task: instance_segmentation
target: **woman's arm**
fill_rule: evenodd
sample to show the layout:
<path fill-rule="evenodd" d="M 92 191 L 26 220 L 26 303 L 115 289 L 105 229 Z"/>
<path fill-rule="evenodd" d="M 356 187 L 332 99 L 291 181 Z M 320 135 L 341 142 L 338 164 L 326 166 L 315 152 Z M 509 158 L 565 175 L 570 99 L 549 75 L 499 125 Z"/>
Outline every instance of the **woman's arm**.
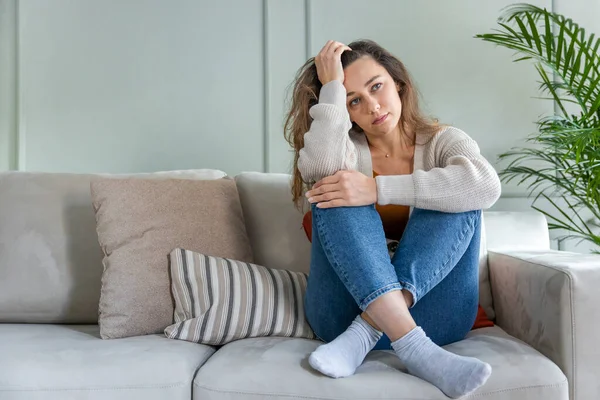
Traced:
<path fill-rule="evenodd" d="M 322 87 L 319 97 L 319 103 L 310 108 L 309 113 L 313 119 L 309 131 L 304 134 L 304 146 L 299 152 L 298 168 L 305 183 L 317 181 L 342 169 L 355 169 L 357 162 L 357 151 L 349 136 L 349 131 L 352 126 L 345 104 L 346 96 L 346 91 L 342 83 L 338 80 L 333 80 Z"/>
<path fill-rule="evenodd" d="M 482 155 L 476 142 L 459 129 L 450 128 L 440 133 L 435 146 L 435 164 L 440 166 L 427 171 L 417 170 L 409 175 L 377 176 L 377 200 L 380 205 L 390 204 L 409 205 L 419 208 L 450 212 L 462 212 L 491 207 L 500 197 L 501 185 L 496 171 Z"/>

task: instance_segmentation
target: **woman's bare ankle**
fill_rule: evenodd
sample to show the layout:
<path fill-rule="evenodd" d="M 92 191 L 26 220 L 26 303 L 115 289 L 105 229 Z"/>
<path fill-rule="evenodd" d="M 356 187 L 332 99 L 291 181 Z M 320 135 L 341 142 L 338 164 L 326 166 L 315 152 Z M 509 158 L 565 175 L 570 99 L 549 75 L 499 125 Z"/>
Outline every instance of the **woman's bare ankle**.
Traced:
<path fill-rule="evenodd" d="M 406 290 L 402 290 L 402 293 L 406 303 L 407 307 L 410 308 L 413 304 L 413 298 L 412 294 L 408 291 Z"/>
<path fill-rule="evenodd" d="M 370 325 L 386 334 L 390 340 L 396 340 L 402 337 L 417 326 L 408 309 L 405 298 L 402 291 L 396 290 L 385 293 L 374 300 L 368 305 L 365 313 L 371 318 L 365 319 Z"/>
<path fill-rule="evenodd" d="M 381 330 L 378 326 L 369 316 L 366 312 L 362 312 L 361 316 L 365 322 L 366 322 L 370 325 L 375 329 L 381 332 Z"/>

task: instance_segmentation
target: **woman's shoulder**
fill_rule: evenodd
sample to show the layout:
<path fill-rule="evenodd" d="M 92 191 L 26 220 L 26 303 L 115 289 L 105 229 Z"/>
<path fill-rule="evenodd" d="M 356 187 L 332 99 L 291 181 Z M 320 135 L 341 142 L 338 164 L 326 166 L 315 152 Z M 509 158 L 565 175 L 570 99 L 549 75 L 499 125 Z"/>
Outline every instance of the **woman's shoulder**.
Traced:
<path fill-rule="evenodd" d="M 458 142 L 465 141 L 473 141 L 473 139 L 463 130 L 457 127 L 450 125 L 442 125 L 437 132 L 433 135 L 421 135 L 422 138 L 421 143 L 426 144 L 435 145 L 436 147 L 440 145 L 445 146 L 452 145 Z M 418 133 L 416 137 L 419 137 Z"/>
<path fill-rule="evenodd" d="M 458 152 L 464 154 L 476 154 L 480 152 L 478 144 L 463 130 L 455 126 L 445 125 L 426 143 L 421 147 L 425 157 L 432 157 L 437 160 L 441 160 L 448 155 Z"/>

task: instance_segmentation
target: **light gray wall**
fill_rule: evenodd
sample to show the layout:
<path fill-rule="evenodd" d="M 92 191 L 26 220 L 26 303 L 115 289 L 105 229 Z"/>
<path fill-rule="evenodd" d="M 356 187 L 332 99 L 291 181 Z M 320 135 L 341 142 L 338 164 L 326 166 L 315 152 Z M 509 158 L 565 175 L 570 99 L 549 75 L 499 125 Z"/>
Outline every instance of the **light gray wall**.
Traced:
<path fill-rule="evenodd" d="M 134 172 L 194 168 L 219 168 L 232 175 L 245 171 L 289 172 L 293 154 L 283 138 L 283 118 L 287 105 L 287 90 L 297 70 L 308 57 L 315 56 L 328 38 L 345 42 L 371 37 L 405 61 L 423 96 L 425 109 L 443 121 L 462 128 L 478 142 L 484 155 L 500 170 L 497 155 L 521 143 L 535 129 L 534 120 L 553 112 L 553 103 L 537 100 L 537 74 L 530 64 L 512 62 L 512 53 L 472 37 L 495 28 L 500 9 L 517 1 L 499 0 L 412 1 L 408 0 L 127 0 L 0 0 L 0 170 L 91 172 Z M 590 30 L 600 33 L 600 0 L 533 0 L 534 4 L 565 13 Z M 524 188 L 512 184 L 503 186 L 503 196 L 495 209 L 528 209 L 530 204 Z"/>
<path fill-rule="evenodd" d="M 18 91 L 17 138 L 19 148 L 17 168 L 36 171 L 111 172 L 132 172 L 182 168 L 212 167 L 234 172 L 244 169 L 263 170 L 264 105 L 262 0 L 203 2 L 192 0 L 165 1 L 161 0 L 126 1 L 114 0 L 58 0 L 46 1 L 24 0 L 16 3 L 18 16 L 16 22 Z"/>

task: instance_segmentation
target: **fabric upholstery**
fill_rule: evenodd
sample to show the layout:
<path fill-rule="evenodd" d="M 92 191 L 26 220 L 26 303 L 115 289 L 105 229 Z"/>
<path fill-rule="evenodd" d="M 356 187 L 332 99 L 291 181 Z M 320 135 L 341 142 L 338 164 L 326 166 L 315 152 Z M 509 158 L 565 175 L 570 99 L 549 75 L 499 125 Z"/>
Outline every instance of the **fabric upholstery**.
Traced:
<path fill-rule="evenodd" d="M 376 351 L 369 354 L 365 362 L 352 377 L 341 379 L 331 379 L 316 372 L 308 365 L 308 355 L 321 343 L 313 340 L 289 338 L 256 338 L 232 342 L 219 349 L 199 371 L 194 380 L 193 395 L 194 400 L 281 399 L 392 399 L 396 400 L 435 399 L 444 400 L 448 399 L 439 389 L 423 380 L 407 374 L 399 359 L 390 351 Z M 470 333 L 467 339 L 444 347 L 458 354 L 477 357 L 491 364 L 493 372 L 487 383 L 472 395 L 474 399 L 513 400 L 517 399 L 538 400 L 568 400 L 568 385 L 565 377 L 558 367 L 534 349 L 504 333 L 499 327 L 479 329 Z"/>
<path fill-rule="evenodd" d="M 484 212 L 486 224 L 486 248 L 495 251 L 502 251 L 503 249 L 518 250 L 546 250 L 550 249 L 550 242 L 548 226 L 546 219 L 542 213 L 535 211 L 488 211 Z"/>
<path fill-rule="evenodd" d="M 234 340 L 251 337 L 271 336 L 316 338 L 306 319 L 304 311 L 304 298 L 307 280 L 306 274 L 302 273 L 267 268 L 262 266 L 224 258 L 209 256 L 183 249 L 174 249 L 170 255 L 170 267 L 172 294 L 175 300 L 175 323 L 165 329 L 166 336 L 172 339 L 178 339 L 211 345 L 221 345 Z"/>
<path fill-rule="evenodd" d="M 505 251 L 499 252 L 489 252 L 489 260 L 492 288 L 498 324 L 510 334 L 524 341 L 534 347 L 558 365 L 569 379 L 572 400 L 584 400 L 597 398 L 600 393 L 599 365 L 600 355 L 600 347 L 597 342 L 600 326 L 598 309 L 600 305 L 600 255 L 582 254 L 551 250 L 541 251 Z"/>
<path fill-rule="evenodd" d="M 191 384 L 197 370 L 215 351 L 212 347 L 167 339 L 161 335 L 151 335 L 108 341 L 100 339 L 98 325 L 4 324 L 0 324 L 0 399 L 5 400 L 165 400 L 189 400 L 191 396 Z"/>
<path fill-rule="evenodd" d="M 163 180 L 119 179 L 93 179 L 91 187 L 93 205 L 96 212 L 98 239 L 105 256 L 99 310 L 99 324 L 102 338 L 117 338 L 156 333 L 162 333 L 167 326 L 172 324 L 174 307 L 170 290 L 168 267 L 168 255 L 175 248 L 180 247 L 210 255 L 225 257 L 248 262 L 252 262 L 252 253 L 246 233 L 235 182 L 230 179 L 223 179 L 199 181 L 176 179 Z"/>
<path fill-rule="evenodd" d="M 480 253 L 480 303 L 489 319 L 495 320 L 495 313 L 489 275 L 488 256 L 488 250 L 506 248 L 533 250 L 542 250 L 549 249 L 549 233 L 546 220 L 542 214 L 538 212 L 483 211 Z"/>
<path fill-rule="evenodd" d="M 47 323 L 97 323 L 102 270 L 102 253 L 96 233 L 96 223 L 90 197 L 90 180 L 95 177 L 128 177 L 148 179 L 178 178 L 183 179 L 217 179 L 226 176 L 224 172 L 216 170 L 185 170 L 123 175 L 25 172 L 0 172 L 0 322 Z"/>
<path fill-rule="evenodd" d="M 235 176 L 248 234 L 253 249 L 254 263 L 268 267 L 308 273 L 310 265 L 310 244 L 306 239 L 302 226 L 303 213 L 294 207 L 291 196 L 290 175 L 282 174 L 247 172 Z"/>

